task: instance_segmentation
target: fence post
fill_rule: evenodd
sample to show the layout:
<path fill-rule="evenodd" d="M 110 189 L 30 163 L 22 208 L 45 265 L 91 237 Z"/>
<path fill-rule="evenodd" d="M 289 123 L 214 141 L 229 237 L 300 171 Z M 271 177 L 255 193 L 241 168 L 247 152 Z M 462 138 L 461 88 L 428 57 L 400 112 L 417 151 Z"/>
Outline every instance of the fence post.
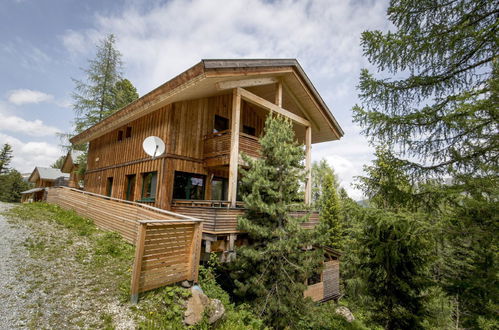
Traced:
<path fill-rule="evenodd" d="M 190 271 L 191 271 L 190 280 L 197 282 L 198 280 L 199 262 L 201 250 L 202 234 L 202 228 L 203 224 L 200 222 L 196 222 L 198 223 L 194 223 L 194 229 L 193 238 L 191 244 Z"/>
<path fill-rule="evenodd" d="M 145 223 L 140 223 L 139 226 L 137 235 L 136 244 L 135 256 L 132 275 L 131 290 L 131 301 L 134 305 L 138 302 L 139 288 L 141 271 L 142 265 L 142 261 L 144 250 L 146 232 L 146 228 L 147 224 Z"/>

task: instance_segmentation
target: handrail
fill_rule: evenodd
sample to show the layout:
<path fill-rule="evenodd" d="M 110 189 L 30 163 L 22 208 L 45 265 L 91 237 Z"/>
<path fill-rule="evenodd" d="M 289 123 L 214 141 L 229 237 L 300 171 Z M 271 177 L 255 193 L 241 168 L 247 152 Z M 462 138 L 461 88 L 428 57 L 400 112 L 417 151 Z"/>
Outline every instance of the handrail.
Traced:
<path fill-rule="evenodd" d="M 131 201 L 125 200 L 98 194 L 94 193 L 73 188 L 60 186 L 61 187 L 53 187 L 53 189 L 57 189 L 61 188 L 71 190 L 80 193 L 110 200 L 126 204 L 133 205 L 154 211 L 160 213 L 168 215 L 177 217 L 183 219 L 194 221 L 204 221 L 199 219 L 188 216 L 173 212 L 158 208 L 148 205 Z"/>

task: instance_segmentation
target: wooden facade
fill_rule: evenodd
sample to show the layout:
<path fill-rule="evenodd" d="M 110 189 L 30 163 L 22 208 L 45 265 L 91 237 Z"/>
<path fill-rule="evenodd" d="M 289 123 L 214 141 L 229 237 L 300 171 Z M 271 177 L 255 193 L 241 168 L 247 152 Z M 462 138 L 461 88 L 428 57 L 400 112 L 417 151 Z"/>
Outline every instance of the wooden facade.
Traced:
<path fill-rule="evenodd" d="M 242 165 L 241 152 L 253 157 L 260 157 L 258 138 L 262 135 L 266 117 L 271 113 L 281 114 L 292 121 L 297 140 L 305 145 L 306 157 L 305 166 L 310 170 L 312 143 L 339 139 L 343 133 L 328 109 L 299 65 L 295 60 L 205 60 L 70 140 L 75 144 L 89 143 L 87 169 L 84 180 L 85 190 L 95 193 L 142 203 L 163 209 L 189 214 L 205 220 L 204 233 L 216 235 L 226 235 L 229 241 L 237 231 L 237 218 L 243 211 L 237 197 L 238 167 Z M 147 155 L 142 148 L 143 140 L 150 136 L 159 137 L 165 142 L 166 150 L 164 154 L 154 158 Z M 311 199 L 311 178 L 309 170 L 306 182 L 304 199 L 308 204 Z M 312 227 L 317 218 L 316 213 L 306 226 Z"/>

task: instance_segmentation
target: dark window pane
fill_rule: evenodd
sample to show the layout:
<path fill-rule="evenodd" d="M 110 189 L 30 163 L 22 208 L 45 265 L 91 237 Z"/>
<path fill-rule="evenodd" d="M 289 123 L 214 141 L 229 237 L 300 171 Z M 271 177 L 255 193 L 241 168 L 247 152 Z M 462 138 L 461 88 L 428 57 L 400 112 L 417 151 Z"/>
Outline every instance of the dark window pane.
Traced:
<path fill-rule="evenodd" d="M 135 193 L 135 189 L 136 175 L 134 174 L 132 175 L 127 175 L 126 178 L 127 185 L 126 186 L 126 192 L 125 199 L 131 201 L 133 201 Z"/>
<path fill-rule="evenodd" d="M 227 200 L 228 180 L 229 179 L 224 178 L 216 177 L 212 179 L 211 192 L 212 192 L 211 199 L 214 200 Z"/>
<path fill-rule="evenodd" d="M 244 125 L 243 128 L 243 133 L 254 136 L 256 136 L 256 129 L 253 127 L 248 126 Z"/>
<path fill-rule="evenodd" d="M 307 285 L 311 285 L 316 284 L 322 282 L 322 278 L 321 273 L 315 273 L 313 276 L 307 279 Z"/>
<path fill-rule="evenodd" d="M 123 131 L 121 130 L 118 131 L 118 135 L 117 139 L 118 141 L 122 141 L 123 139 Z"/>
<path fill-rule="evenodd" d="M 132 127 L 128 127 L 126 128 L 126 132 L 125 136 L 126 138 L 130 138 L 131 136 L 132 131 Z"/>
<path fill-rule="evenodd" d="M 215 133 L 229 129 L 229 119 L 216 115 L 215 116 L 214 124 L 214 128 L 213 132 Z"/>
<path fill-rule="evenodd" d="M 205 180 L 205 176 L 197 174 L 181 172 L 176 171 L 175 173 L 173 195 L 173 199 L 191 199 L 200 200 L 204 199 Z"/>
<path fill-rule="evenodd" d="M 106 189 L 106 195 L 110 197 L 111 197 L 112 193 L 113 179 L 113 177 L 109 177 L 107 178 Z"/>

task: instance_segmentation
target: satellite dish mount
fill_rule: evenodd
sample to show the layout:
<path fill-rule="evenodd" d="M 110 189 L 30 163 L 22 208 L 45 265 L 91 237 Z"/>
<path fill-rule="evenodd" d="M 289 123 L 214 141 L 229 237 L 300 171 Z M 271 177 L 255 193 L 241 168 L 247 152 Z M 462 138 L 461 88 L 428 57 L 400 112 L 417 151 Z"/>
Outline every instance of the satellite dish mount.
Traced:
<path fill-rule="evenodd" d="M 143 148 L 146 153 L 154 159 L 157 157 L 162 155 L 165 151 L 165 144 L 162 139 L 156 136 L 148 136 L 143 142 Z"/>

